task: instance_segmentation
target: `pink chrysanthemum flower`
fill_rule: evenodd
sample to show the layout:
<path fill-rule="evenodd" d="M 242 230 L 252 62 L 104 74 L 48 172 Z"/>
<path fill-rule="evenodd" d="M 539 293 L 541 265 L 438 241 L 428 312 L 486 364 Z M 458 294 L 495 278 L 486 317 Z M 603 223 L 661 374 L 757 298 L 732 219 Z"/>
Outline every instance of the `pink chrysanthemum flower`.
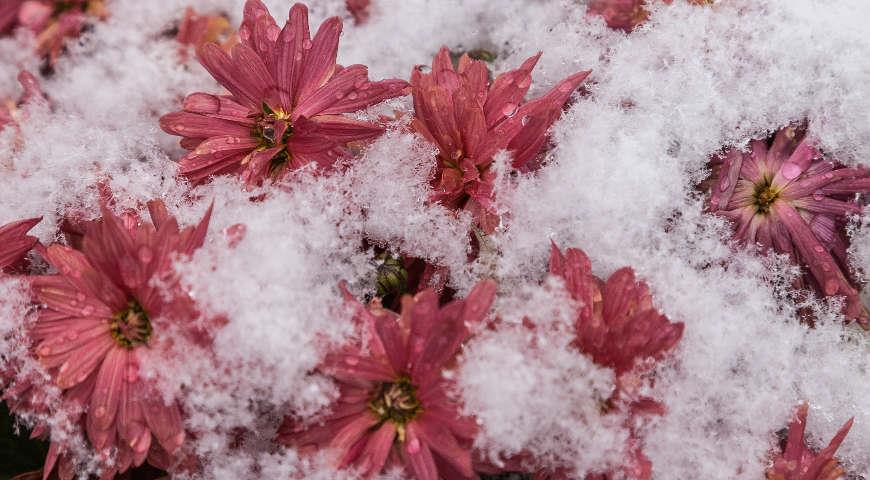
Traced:
<path fill-rule="evenodd" d="M 287 420 L 279 433 L 279 441 L 301 447 L 328 447 L 338 452 L 338 467 L 353 466 L 369 479 L 387 467 L 399 465 L 416 480 L 463 479 L 474 478 L 470 448 L 477 427 L 471 418 L 461 416 L 459 402 L 450 394 L 454 384 L 442 371 L 453 363 L 462 344 L 470 334 L 468 326 L 478 323 L 484 318 L 495 294 L 495 283 L 483 280 L 464 298 L 439 307 L 437 295 L 430 289 L 403 299 L 401 316 L 375 305 L 371 310 L 359 307 L 360 320 L 368 336 L 367 349 L 360 345 L 348 346 L 338 353 L 328 355 L 321 370 L 337 382 L 341 394 L 322 424 L 305 428 Z"/>
<path fill-rule="evenodd" d="M 562 277 L 571 296 L 580 303 L 576 324 L 576 342 L 579 348 L 600 365 L 613 368 L 618 376 L 630 372 L 642 359 L 661 359 L 681 339 L 684 327 L 682 322 L 672 323 L 653 306 L 651 294 L 646 284 L 636 280 L 632 269 L 627 266 L 616 271 L 605 282 L 592 275 L 589 258 L 579 249 L 568 249 L 564 256 L 554 244 L 551 250 L 549 269 L 551 274 Z"/>
<path fill-rule="evenodd" d="M 384 130 L 376 124 L 347 117 L 341 114 L 357 111 L 404 94 L 407 83 L 401 80 L 368 81 L 367 67 L 362 65 L 340 66 L 335 63 L 342 24 L 337 17 L 326 19 L 312 40 L 309 35 L 307 6 L 297 3 L 291 8 L 289 20 L 281 30 L 260 0 L 247 0 L 239 33 L 241 41 L 228 56 L 217 44 L 207 43 L 199 52 L 200 61 L 216 80 L 229 91 L 231 95 L 191 94 L 184 100 L 183 111 L 166 114 L 159 122 L 167 133 L 184 137 L 180 144 L 191 152 L 180 160 L 180 173 L 197 184 L 216 174 L 239 174 L 248 185 L 259 185 L 268 177 L 279 179 L 289 171 L 311 163 L 330 168 L 338 158 L 349 155 L 348 144 L 375 138 Z"/>
<path fill-rule="evenodd" d="M 664 357 L 682 338 L 684 327 L 682 322 L 673 323 L 653 306 L 652 297 L 646 283 L 636 280 L 633 270 L 627 267 L 617 270 L 605 282 L 592 275 L 590 259 L 581 250 L 570 248 L 563 255 L 554 244 L 551 250 L 549 272 L 563 279 L 567 290 L 579 304 L 575 323 L 576 337 L 574 341 L 578 348 L 600 365 L 612 368 L 616 374 L 616 389 L 610 401 L 616 408 L 626 408 L 630 419 L 627 425 L 632 433 L 626 446 L 627 454 L 625 462 L 617 474 L 589 475 L 588 480 L 606 479 L 611 477 L 647 480 L 652 477 L 652 464 L 643 453 L 641 435 L 636 427 L 641 417 L 662 414 L 665 410 L 662 404 L 638 393 L 644 382 L 643 375 L 649 371 L 654 362 Z"/>
<path fill-rule="evenodd" d="M 794 261 L 807 269 L 798 287 L 810 287 L 823 296 L 845 296 L 844 315 L 850 320 L 855 319 L 866 328 L 870 328 L 870 314 L 860 300 L 859 291 L 850 275 L 845 228 L 849 216 L 859 214 L 863 204 L 860 197 L 870 191 L 870 168 L 848 168 L 823 156 L 800 128 L 788 127 L 778 131 L 772 141 L 756 140 L 751 142 L 749 151 L 731 150 L 711 161 L 713 174 L 709 182 L 709 210 L 733 221 L 734 237 L 742 243 L 789 255 Z"/>
<path fill-rule="evenodd" d="M 198 50 L 208 43 L 216 43 L 225 51 L 229 52 L 235 44 L 239 42 L 238 36 L 233 30 L 226 16 L 218 14 L 214 15 L 198 14 L 193 8 L 188 7 L 180 24 L 175 38 L 181 45 L 179 52 L 183 60 L 187 61 L 188 46 Z"/>
<path fill-rule="evenodd" d="M 25 117 L 22 112 L 21 107 L 35 100 L 45 100 L 45 96 L 41 89 L 38 81 L 32 74 L 27 71 L 22 70 L 17 77 L 23 91 L 20 97 L 17 101 L 10 99 L 6 99 L 0 102 L 0 132 L 8 125 L 18 126 Z"/>
<path fill-rule="evenodd" d="M 853 423 L 853 419 L 848 420 L 840 429 L 828 445 L 817 453 L 808 447 L 804 438 L 808 408 L 808 404 L 803 404 L 798 409 L 795 417 L 789 425 L 787 438 L 782 452 L 774 457 L 772 466 L 768 468 L 766 475 L 768 480 L 838 480 L 844 475 L 844 471 L 835 458 L 834 454 L 847 435 Z"/>
<path fill-rule="evenodd" d="M 433 60 L 431 73 L 423 73 L 420 68 L 414 68 L 411 79 L 415 115 L 412 128 L 438 147 L 439 153 L 435 171 L 433 199 L 451 208 L 469 210 L 485 233 L 492 232 L 500 222 L 494 200 L 494 173 L 491 169 L 494 154 L 506 148 L 513 156 L 512 166 L 523 172 L 532 171 L 538 167 L 537 157 L 547 138 L 547 131 L 559 116 L 566 101 L 590 72 L 584 71 L 568 76 L 542 97 L 522 103 L 531 83 L 531 72 L 541 54 L 528 58 L 519 69 L 503 73 L 491 83 L 485 62 L 471 59 L 467 54 L 459 58 L 458 69 L 454 69 L 448 48 L 443 47 Z"/>
<path fill-rule="evenodd" d="M 369 18 L 371 4 L 371 0 L 345 0 L 345 7 L 354 19 L 354 23 L 358 25 L 363 23 Z"/>
<path fill-rule="evenodd" d="M 24 220 L 9 223 L 0 227 L 0 273 L 8 268 L 15 266 L 24 256 L 39 240 L 35 237 L 27 235 L 28 231 L 41 221 L 41 217 Z"/>
<path fill-rule="evenodd" d="M 152 459 L 166 458 L 180 449 L 185 437 L 180 410 L 175 403 L 165 404 L 162 396 L 149 381 L 139 376 L 142 349 L 151 348 L 159 334 L 159 322 L 181 322 L 195 318 L 196 311 L 190 298 L 179 292 L 178 281 L 170 268 L 176 255 L 189 255 L 202 244 L 207 230 L 210 210 L 197 226 L 181 229 L 160 200 L 148 203 L 152 223 L 142 221 L 134 215 L 117 216 L 103 207 L 102 219 L 86 225 L 80 251 L 56 243 L 45 250 L 44 257 L 59 273 L 33 278 L 32 289 L 37 301 L 44 305 L 31 332 L 35 354 L 64 394 L 64 402 L 72 412 L 84 406 L 83 423 L 90 443 L 99 452 L 115 451 L 115 462 L 106 467 L 109 473 L 122 472 L 135 465 L 141 465 L 150 454 Z M 45 473 L 50 473 L 64 449 L 62 445 L 54 444 L 46 460 Z M 172 298 L 156 286 L 157 281 L 172 294 Z"/>
<path fill-rule="evenodd" d="M 77 37 L 81 32 L 86 22 L 88 16 L 96 17 L 102 19 L 106 18 L 107 14 L 103 0 L 4 0 L 0 6 L 0 33 L 9 31 L 19 26 L 29 29 L 36 35 L 37 52 L 47 58 L 52 66 L 63 49 L 65 39 Z"/>
<path fill-rule="evenodd" d="M 587 15 L 599 15 L 603 17 L 608 27 L 629 33 L 642 23 L 650 16 L 645 6 L 652 2 L 645 0 L 590 0 L 587 4 Z M 687 0 L 691 3 L 699 5 L 710 4 L 714 0 Z M 672 4 L 674 0 L 661 0 L 666 4 Z"/>

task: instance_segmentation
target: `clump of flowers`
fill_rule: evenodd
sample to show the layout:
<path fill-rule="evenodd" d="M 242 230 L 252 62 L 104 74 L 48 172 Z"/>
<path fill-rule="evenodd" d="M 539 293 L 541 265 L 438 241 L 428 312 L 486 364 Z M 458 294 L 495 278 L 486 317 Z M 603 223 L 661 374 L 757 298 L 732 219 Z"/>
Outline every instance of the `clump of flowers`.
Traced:
<path fill-rule="evenodd" d="M 181 146 L 191 151 L 179 161 L 180 173 L 195 183 L 201 183 L 213 175 L 237 174 L 249 185 L 258 185 L 268 178 L 278 180 L 290 171 L 309 164 L 329 169 L 339 158 L 350 156 L 350 144 L 375 138 L 382 133 L 383 128 L 370 122 L 350 118 L 341 114 L 357 111 L 404 94 L 407 83 L 401 80 L 369 81 L 366 67 L 362 65 L 340 66 L 335 63 L 342 24 L 338 17 L 326 19 L 312 39 L 309 32 L 307 6 L 297 3 L 291 8 L 289 19 L 281 29 L 260 0 L 248 0 L 239 34 L 241 41 L 229 55 L 214 43 L 207 43 L 199 52 L 200 62 L 231 95 L 193 93 L 184 100 L 183 110 L 162 116 L 159 124 L 168 133 L 182 137 Z"/>
<path fill-rule="evenodd" d="M 467 54 L 460 57 L 457 69 L 451 63 L 449 50 L 444 46 L 433 60 L 431 73 L 423 73 L 419 67 L 414 69 L 411 78 L 415 115 L 411 125 L 414 130 L 439 148 L 435 171 L 433 200 L 455 209 L 464 209 L 470 212 L 485 233 L 491 233 L 501 223 L 495 203 L 493 157 L 498 151 L 506 149 L 512 154 L 512 167 L 523 172 L 535 170 L 539 165 L 537 157 L 546 140 L 549 127 L 557 120 L 566 101 L 590 72 L 578 72 L 561 81 L 543 96 L 524 103 L 524 98 L 531 84 L 531 72 L 541 54 L 528 58 L 518 69 L 502 73 L 491 83 L 485 61 L 472 60 Z"/>
<path fill-rule="evenodd" d="M 453 381 L 442 373 L 455 361 L 461 345 L 470 335 L 469 327 L 482 322 L 494 298 L 495 284 L 491 281 L 482 281 L 464 298 L 439 307 L 436 292 L 428 290 L 403 298 L 401 315 L 382 308 L 376 302 L 368 308 L 358 306 L 358 320 L 365 333 L 368 349 L 362 343 L 349 345 L 340 351 L 327 356 L 320 370 L 338 383 L 340 396 L 321 424 L 306 427 L 288 419 L 279 434 L 278 441 L 300 447 L 330 448 L 337 452 L 338 467 L 354 466 L 368 479 L 393 466 L 398 466 L 418 480 L 437 480 L 441 478 L 471 479 L 475 476 L 472 469 L 471 446 L 476 429 L 475 421 L 460 414 L 460 402 L 452 396 Z"/>
<path fill-rule="evenodd" d="M 37 238 L 26 234 L 26 233 L 42 220 L 40 218 L 29 219 L 13 222 L 0 226 L 0 272 L 16 265 L 31 248 L 38 242 Z"/>
<path fill-rule="evenodd" d="M 79 36 L 89 17 L 104 19 L 109 15 L 102 0 L 6 0 L 0 7 L 0 32 L 8 31 L 18 26 L 29 29 L 36 35 L 37 51 L 39 55 L 46 57 L 50 65 L 54 64 L 62 51 L 66 38 L 74 38 Z"/>
<path fill-rule="evenodd" d="M 803 404 L 798 409 L 794 418 L 789 425 L 787 437 L 782 452 L 775 455 L 773 459 L 773 463 L 767 470 L 766 476 L 768 480 L 836 480 L 842 478 L 845 472 L 836 459 L 834 455 L 851 428 L 854 419 L 848 420 L 839 430 L 829 444 L 820 451 L 816 452 L 807 445 L 804 435 L 808 410 L 808 404 Z"/>
<path fill-rule="evenodd" d="M 798 282 L 798 287 L 811 288 L 822 296 L 844 296 L 843 314 L 850 320 L 856 320 L 865 328 L 870 328 L 870 313 L 861 301 L 857 284 L 851 272 L 847 255 L 848 241 L 844 230 L 850 216 L 860 214 L 863 204 L 863 196 L 870 191 L 870 169 L 846 167 L 821 153 L 801 127 L 790 126 L 779 130 L 771 140 L 754 140 L 747 151 L 732 149 L 710 161 L 713 174 L 708 182 L 710 211 L 733 221 L 735 239 L 746 245 L 756 245 L 762 250 L 786 254 L 805 269 L 805 274 Z"/>
<path fill-rule="evenodd" d="M 190 321 L 196 317 L 196 308 L 183 292 L 170 268 L 175 255 L 189 255 L 203 243 L 209 222 L 210 211 L 197 226 L 181 229 L 160 200 L 148 203 L 151 222 L 145 222 L 132 213 L 118 217 L 104 206 L 101 219 L 86 224 L 80 251 L 57 243 L 44 249 L 44 258 L 58 273 L 32 277 L 31 284 L 35 300 L 42 305 L 35 323 L 30 330 L 34 355 L 50 375 L 52 383 L 63 392 L 63 409 L 82 425 L 93 448 L 105 458 L 103 473 L 107 479 L 147 460 L 161 468 L 171 467 L 173 455 L 178 454 L 185 438 L 180 409 L 175 403 L 166 403 L 151 381 L 139 375 L 142 350 L 154 348 L 166 334 L 160 324 Z M 64 444 L 53 441 L 44 469 L 47 477 L 60 458 L 62 478 L 71 478 L 74 470 Z"/>
<path fill-rule="evenodd" d="M 187 59 L 189 47 L 198 50 L 207 43 L 215 43 L 228 53 L 238 41 L 238 35 L 233 31 L 227 17 L 221 14 L 210 15 L 197 13 L 193 8 L 189 7 L 185 11 L 184 16 L 178 27 L 175 38 L 182 46 L 180 53 L 183 60 Z"/>

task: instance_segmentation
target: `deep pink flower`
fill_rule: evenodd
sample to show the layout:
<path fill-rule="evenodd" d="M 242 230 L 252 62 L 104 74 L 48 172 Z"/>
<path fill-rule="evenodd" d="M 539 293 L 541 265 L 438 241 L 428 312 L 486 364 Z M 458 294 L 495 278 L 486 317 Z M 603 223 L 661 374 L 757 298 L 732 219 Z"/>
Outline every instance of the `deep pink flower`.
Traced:
<path fill-rule="evenodd" d="M 413 69 L 411 81 L 415 115 L 412 128 L 439 148 L 433 186 L 435 190 L 433 199 L 451 208 L 468 210 L 486 233 L 492 232 L 500 223 L 494 197 L 494 173 L 490 168 L 496 151 L 507 149 L 513 156 L 512 167 L 526 173 L 538 167 L 537 157 L 547 138 L 547 131 L 561 113 L 561 109 L 574 91 L 590 72 L 584 71 L 568 76 L 542 97 L 522 103 L 531 83 L 531 73 L 541 53 L 526 60 L 519 69 L 503 73 L 491 83 L 485 62 L 471 59 L 467 54 L 460 58 L 457 70 L 453 66 L 448 48 L 443 47 L 433 60 L 431 73 L 423 73 L 420 68 Z"/>
<path fill-rule="evenodd" d="M 28 231 L 41 221 L 41 217 L 13 222 L 0 226 L 0 272 L 13 266 L 20 261 L 23 257 L 39 240 L 35 237 L 27 235 Z"/>
<path fill-rule="evenodd" d="M 13 29 L 17 25 L 18 17 L 18 13 L 21 7 L 21 5 L 26 0 L 5 0 L 0 3 L 0 34 L 6 33 Z"/>
<path fill-rule="evenodd" d="M 842 478 L 844 471 L 835 458 L 834 454 L 847 435 L 853 423 L 853 419 L 848 420 L 840 429 L 828 445 L 817 453 L 808 447 L 804 438 L 808 408 L 808 404 L 803 404 L 798 409 L 795 417 L 789 425 L 787 439 L 782 452 L 774 456 L 772 466 L 768 468 L 766 476 L 770 480 L 836 480 Z"/>
<path fill-rule="evenodd" d="M 788 127 L 778 131 L 772 141 L 753 140 L 747 153 L 734 148 L 710 161 L 714 173 L 709 181 L 709 210 L 733 221 L 735 239 L 747 245 L 756 245 L 763 249 L 787 254 L 806 269 L 799 286 L 807 286 L 826 296 L 840 295 L 845 297 L 844 314 L 850 320 L 855 319 L 866 328 L 870 328 L 870 314 L 860 300 L 859 291 L 851 277 L 847 255 L 848 241 L 845 234 L 845 226 L 850 215 L 859 215 L 863 204 L 860 197 L 870 191 L 870 168 L 848 168 L 822 155 L 800 128 Z"/>
<path fill-rule="evenodd" d="M 207 230 L 210 210 L 197 226 L 181 229 L 159 200 L 148 203 L 151 224 L 129 214 L 119 218 L 104 207 L 101 219 L 85 225 L 81 251 L 57 244 L 47 247 L 44 257 L 59 273 L 33 278 L 32 287 L 36 300 L 44 305 L 31 331 L 35 355 L 63 393 L 63 402 L 69 412 L 84 408 L 82 421 L 92 447 L 104 454 L 116 449 L 115 462 L 104 466 L 110 474 L 142 464 L 147 457 L 164 458 L 179 451 L 185 437 L 180 410 L 175 403 L 166 404 L 151 382 L 139 376 L 140 353 L 161 340 L 160 325 L 193 320 L 196 311 L 191 299 L 182 293 L 170 266 L 176 255 L 189 255 L 202 244 Z M 54 444 L 46 460 L 45 471 L 47 476 L 65 450 L 62 444 Z"/>
<path fill-rule="evenodd" d="M 406 472 L 419 480 L 474 479 L 470 448 L 477 427 L 471 418 L 461 416 L 458 400 L 452 396 L 453 381 L 443 375 L 443 370 L 452 364 L 462 344 L 470 334 L 468 326 L 478 323 L 484 318 L 495 294 L 495 282 L 482 280 L 465 298 L 439 308 L 437 295 L 431 289 L 403 299 L 401 316 L 377 306 L 371 309 L 358 308 L 358 317 L 368 336 L 368 349 L 357 343 L 327 356 L 321 370 L 335 380 L 339 387 L 340 396 L 323 422 L 307 429 L 288 420 L 279 433 L 278 441 L 300 447 L 327 447 L 338 451 L 338 467 L 355 466 L 368 478 L 393 465 L 403 466 Z"/>
<path fill-rule="evenodd" d="M 564 255 L 553 244 L 549 266 L 550 273 L 562 277 L 571 296 L 580 303 L 576 324 L 576 342 L 579 348 L 600 365 L 612 368 L 620 375 L 630 372 L 640 359 L 659 359 L 675 346 L 682 336 L 684 326 L 682 322 L 672 323 L 653 306 L 648 286 L 643 282 L 636 280 L 632 268 L 625 267 L 616 271 L 605 282 L 592 275 L 589 258 L 579 249 L 568 249 Z"/>
<path fill-rule="evenodd" d="M 341 114 L 357 111 L 404 94 L 407 83 L 401 80 L 368 81 L 367 68 L 362 65 L 340 66 L 335 63 L 342 24 L 337 17 L 326 19 L 312 40 L 309 35 L 307 6 L 297 3 L 291 8 L 289 20 L 281 30 L 260 0 L 247 0 L 239 33 L 241 41 L 228 56 L 217 44 L 207 43 L 199 52 L 200 61 L 216 80 L 229 91 L 231 95 L 191 94 L 184 100 L 183 111 L 166 114 L 159 122 L 167 133 L 182 136 L 181 146 L 192 151 L 180 160 L 180 172 L 196 184 L 214 175 L 239 174 L 249 186 L 261 184 L 267 177 L 279 179 L 290 170 L 312 163 L 322 167 L 331 167 L 338 158 L 349 154 L 348 144 L 375 138 L 384 130 L 376 124 L 350 118 Z"/>

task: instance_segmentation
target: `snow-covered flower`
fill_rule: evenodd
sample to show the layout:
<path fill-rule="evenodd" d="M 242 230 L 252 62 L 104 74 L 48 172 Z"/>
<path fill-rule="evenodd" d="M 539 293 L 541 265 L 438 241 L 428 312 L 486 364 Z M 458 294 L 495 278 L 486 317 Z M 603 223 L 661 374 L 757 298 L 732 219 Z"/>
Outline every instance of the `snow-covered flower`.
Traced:
<path fill-rule="evenodd" d="M 41 221 L 40 217 L 13 222 L 0 226 L 0 271 L 15 265 L 39 240 L 35 237 L 27 235 L 28 231 Z"/>
<path fill-rule="evenodd" d="M 184 99 L 183 110 L 165 115 L 160 120 L 161 127 L 168 133 L 184 137 L 180 144 L 191 152 L 180 160 L 180 173 L 197 184 L 217 174 L 239 174 L 249 186 L 261 184 L 267 177 L 279 179 L 289 171 L 311 163 L 330 168 L 340 157 L 349 155 L 348 144 L 374 138 L 382 133 L 383 128 L 370 122 L 350 118 L 341 114 L 357 111 L 404 94 L 407 83 L 401 80 L 368 81 L 367 67 L 362 65 L 338 66 L 336 60 L 342 24 L 338 17 L 329 18 L 320 27 L 314 37 L 310 38 L 307 6 L 297 3 L 291 8 L 288 22 L 280 29 L 260 0 L 247 0 L 239 33 L 241 41 L 229 55 L 214 43 L 207 43 L 199 52 L 200 62 L 230 94 L 216 95 L 198 92 Z"/>
<path fill-rule="evenodd" d="M 439 151 L 435 172 L 433 199 L 451 208 L 469 210 L 485 233 L 492 232 L 500 222 L 495 203 L 493 157 L 497 151 L 506 149 L 512 153 L 512 168 L 526 172 L 538 168 L 537 156 L 546 141 L 548 129 L 561 113 L 561 109 L 572 93 L 588 75 L 589 71 L 578 72 L 562 80 L 547 93 L 539 98 L 522 103 L 531 83 L 531 72 L 541 54 L 528 58 L 518 69 L 502 73 L 490 84 L 486 62 L 471 59 L 467 54 L 460 58 L 456 70 L 451 62 L 449 50 L 444 46 L 433 60 L 431 72 L 425 73 L 418 67 L 413 70 L 411 80 L 415 117 L 412 121 L 412 128 L 438 147 Z"/>
<path fill-rule="evenodd" d="M 848 420 L 839 430 L 829 444 L 823 449 L 817 453 L 807 446 L 804 436 L 808 408 L 808 404 L 803 404 L 798 409 L 794 418 L 789 425 L 787 438 L 782 452 L 774 456 L 772 465 L 768 468 L 766 476 L 768 480 L 838 480 L 844 475 L 844 471 L 834 456 L 836 451 L 845 438 L 852 426 L 853 419 Z"/>
<path fill-rule="evenodd" d="M 217 43 L 226 51 L 231 51 L 232 47 L 238 42 L 238 36 L 233 30 L 226 16 L 219 14 L 210 15 L 197 13 L 193 8 L 189 7 L 185 10 L 184 16 L 179 24 L 175 39 L 181 44 L 180 53 L 183 60 L 187 60 L 188 46 L 198 50 L 207 43 Z"/>
<path fill-rule="evenodd" d="M 474 477 L 470 448 L 476 429 L 473 419 L 462 416 L 459 401 L 452 395 L 453 381 L 443 373 L 454 361 L 462 344 L 470 335 L 469 326 L 479 323 L 486 315 L 495 295 L 495 282 L 485 280 L 477 284 L 464 300 L 456 300 L 440 308 L 437 296 L 431 289 L 403 298 L 401 315 L 374 305 L 370 310 L 358 305 L 358 319 L 368 335 L 367 349 L 361 344 L 350 345 L 326 357 L 321 371 L 335 380 L 339 387 L 340 395 L 322 424 L 308 427 L 298 426 L 288 419 L 279 435 L 279 441 L 303 448 L 307 446 L 326 447 L 337 450 L 339 467 L 353 466 L 369 478 L 389 467 L 398 465 L 418 480 L 437 480 L 441 478 L 469 479 Z"/>
<path fill-rule="evenodd" d="M 0 7 L 0 32 L 5 32 L 20 26 L 31 30 L 36 36 L 37 51 L 41 56 L 46 56 L 50 64 L 54 64 L 63 49 L 65 39 L 79 36 L 89 16 L 104 19 L 108 15 L 103 0 L 5 0 Z"/>
<path fill-rule="evenodd" d="M 210 216 L 210 210 L 198 225 L 182 229 L 159 200 L 148 203 L 151 223 L 142 221 L 135 215 L 117 216 L 103 206 L 102 219 L 86 224 L 81 251 L 57 243 L 46 248 L 43 256 L 58 273 L 32 278 L 34 296 L 43 306 L 31 331 L 35 355 L 51 376 L 54 384 L 64 392 L 64 407 L 71 411 L 84 409 L 83 421 L 89 442 L 100 453 L 115 451 L 114 461 L 103 466 L 110 472 L 121 472 L 150 459 L 166 458 L 179 450 L 185 438 L 180 408 L 173 402 L 167 404 L 152 382 L 139 376 L 142 349 L 152 348 L 162 335 L 160 326 L 193 320 L 196 311 L 191 299 L 181 292 L 170 265 L 176 255 L 189 255 L 203 243 Z M 51 471 L 64 446 L 54 444 L 46 461 L 46 473 Z M 162 342 L 172 342 L 164 336 Z"/>
<path fill-rule="evenodd" d="M 637 281 L 631 268 L 625 267 L 615 271 L 605 282 L 597 278 L 591 273 L 591 263 L 585 253 L 578 249 L 570 248 L 563 255 L 554 244 L 551 250 L 549 273 L 563 278 L 568 291 L 579 304 L 576 322 L 576 344 L 598 364 L 612 368 L 620 376 L 632 370 L 640 360 L 661 358 L 675 346 L 682 336 L 684 326 L 682 322 L 672 323 L 653 306 L 648 286 L 643 281 Z"/>
<path fill-rule="evenodd" d="M 22 70 L 18 75 L 18 80 L 22 87 L 22 93 L 18 100 L 6 99 L 0 103 L 0 131 L 8 125 L 19 125 L 24 117 L 21 107 L 35 100 L 40 101 L 45 101 L 45 96 L 37 79 L 30 72 Z"/>
<path fill-rule="evenodd" d="M 601 15 L 609 28 L 621 30 L 629 33 L 646 20 L 649 16 L 649 11 L 644 7 L 650 3 L 650 0 L 590 0 L 587 4 L 587 15 Z M 691 3 L 700 5 L 712 3 L 712 0 L 687 0 Z M 661 0 L 666 4 L 671 4 L 674 0 Z"/>
<path fill-rule="evenodd" d="M 778 131 L 772 141 L 753 140 L 748 151 L 732 149 L 710 161 L 714 173 L 709 181 L 709 210 L 733 221 L 735 239 L 747 245 L 756 245 L 762 249 L 788 254 L 795 262 L 806 268 L 806 273 L 799 281 L 799 287 L 811 287 L 818 293 L 829 296 L 840 295 L 846 297 L 842 313 L 850 320 L 854 319 L 866 328 L 870 328 L 870 313 L 860 300 L 859 291 L 851 275 L 847 256 L 848 240 L 844 231 L 850 215 L 861 214 L 862 196 L 870 191 L 870 169 L 846 167 L 824 156 L 808 138 L 802 128 L 790 126 Z"/>

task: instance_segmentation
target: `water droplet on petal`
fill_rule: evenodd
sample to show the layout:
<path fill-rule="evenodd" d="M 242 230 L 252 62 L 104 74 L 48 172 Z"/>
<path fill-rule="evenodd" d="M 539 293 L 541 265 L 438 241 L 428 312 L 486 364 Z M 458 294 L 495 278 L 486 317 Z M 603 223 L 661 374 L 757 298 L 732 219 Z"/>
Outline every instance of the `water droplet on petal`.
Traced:
<path fill-rule="evenodd" d="M 414 455 L 420 452 L 420 443 L 418 439 L 414 438 L 407 444 L 406 449 L 407 453 Z"/>
<path fill-rule="evenodd" d="M 723 177 L 720 182 L 720 183 L 719 187 L 722 192 L 726 191 L 730 186 L 730 179 L 727 177 Z"/>
<path fill-rule="evenodd" d="M 303 49 L 308 50 L 312 48 L 312 44 L 311 40 L 307 39 L 305 40 L 304 40 L 302 45 Z"/>
<path fill-rule="evenodd" d="M 52 351 L 51 347 L 47 346 L 44 346 L 39 349 L 38 353 L 42 356 L 46 356 L 51 355 Z"/>
<path fill-rule="evenodd" d="M 822 253 L 825 251 L 824 247 L 820 245 L 816 245 L 814 248 L 814 250 L 818 253 Z"/>
<path fill-rule="evenodd" d="M 823 263 L 821 266 L 822 270 L 826 272 L 830 272 L 832 269 L 831 265 L 828 263 Z"/>
<path fill-rule="evenodd" d="M 832 278 L 825 282 L 824 287 L 824 291 L 826 295 L 833 295 L 837 293 L 839 289 L 839 284 L 836 279 Z"/>
<path fill-rule="evenodd" d="M 78 337 L 79 336 L 78 332 L 74 331 L 69 331 L 66 336 L 67 340 L 71 341 L 75 341 Z"/>
<path fill-rule="evenodd" d="M 345 363 L 351 366 L 355 366 L 359 364 L 359 359 L 355 357 L 348 357 L 345 359 Z"/>
<path fill-rule="evenodd" d="M 358 98 L 358 94 L 355 92 L 351 92 L 351 93 L 347 95 L 347 98 L 351 100 L 354 100 Z"/>
<path fill-rule="evenodd" d="M 81 315 L 84 316 L 89 316 L 93 314 L 95 310 L 94 306 L 88 305 L 81 310 Z"/>
<path fill-rule="evenodd" d="M 138 372 L 138 367 L 134 364 L 128 364 L 125 374 L 125 378 L 129 383 L 133 383 L 138 381 L 139 377 Z"/>
<path fill-rule="evenodd" d="M 527 88 L 530 86 L 531 80 L 531 76 L 529 75 L 524 75 L 517 80 L 517 87 L 522 88 Z"/>
<path fill-rule="evenodd" d="M 79 383 L 83 382 L 88 377 L 88 373 L 84 372 L 85 373 L 81 373 L 76 379 L 76 382 Z"/>
<path fill-rule="evenodd" d="M 103 406 L 101 406 L 96 409 L 94 413 L 97 418 L 100 418 L 106 415 L 106 408 Z"/>
<path fill-rule="evenodd" d="M 142 246 L 138 251 L 139 260 L 145 263 L 149 263 L 154 258 L 154 254 L 151 248 L 146 246 Z"/>
<path fill-rule="evenodd" d="M 825 198 L 824 197 L 823 193 L 819 190 L 815 192 L 814 191 L 813 196 L 814 200 L 819 201 L 823 200 Z"/>
<path fill-rule="evenodd" d="M 506 103 L 502 109 L 502 113 L 506 116 L 510 116 L 514 115 L 517 109 L 517 104 L 511 103 Z"/>
<path fill-rule="evenodd" d="M 83 301 L 86 299 L 86 295 L 84 293 L 80 292 L 78 292 L 76 296 L 76 299 L 79 301 Z"/>
<path fill-rule="evenodd" d="M 171 444 L 176 448 L 182 445 L 184 441 L 185 437 L 185 435 L 184 431 L 182 431 L 177 434 L 171 439 Z"/>
<path fill-rule="evenodd" d="M 523 116 L 521 120 L 521 125 L 524 126 L 528 125 L 528 124 L 530 121 L 530 117 L 528 116 Z"/>
<path fill-rule="evenodd" d="M 781 166 L 781 171 L 784 177 L 789 180 L 792 180 L 801 174 L 802 170 L 800 166 L 794 163 L 790 162 L 786 162 Z"/>

